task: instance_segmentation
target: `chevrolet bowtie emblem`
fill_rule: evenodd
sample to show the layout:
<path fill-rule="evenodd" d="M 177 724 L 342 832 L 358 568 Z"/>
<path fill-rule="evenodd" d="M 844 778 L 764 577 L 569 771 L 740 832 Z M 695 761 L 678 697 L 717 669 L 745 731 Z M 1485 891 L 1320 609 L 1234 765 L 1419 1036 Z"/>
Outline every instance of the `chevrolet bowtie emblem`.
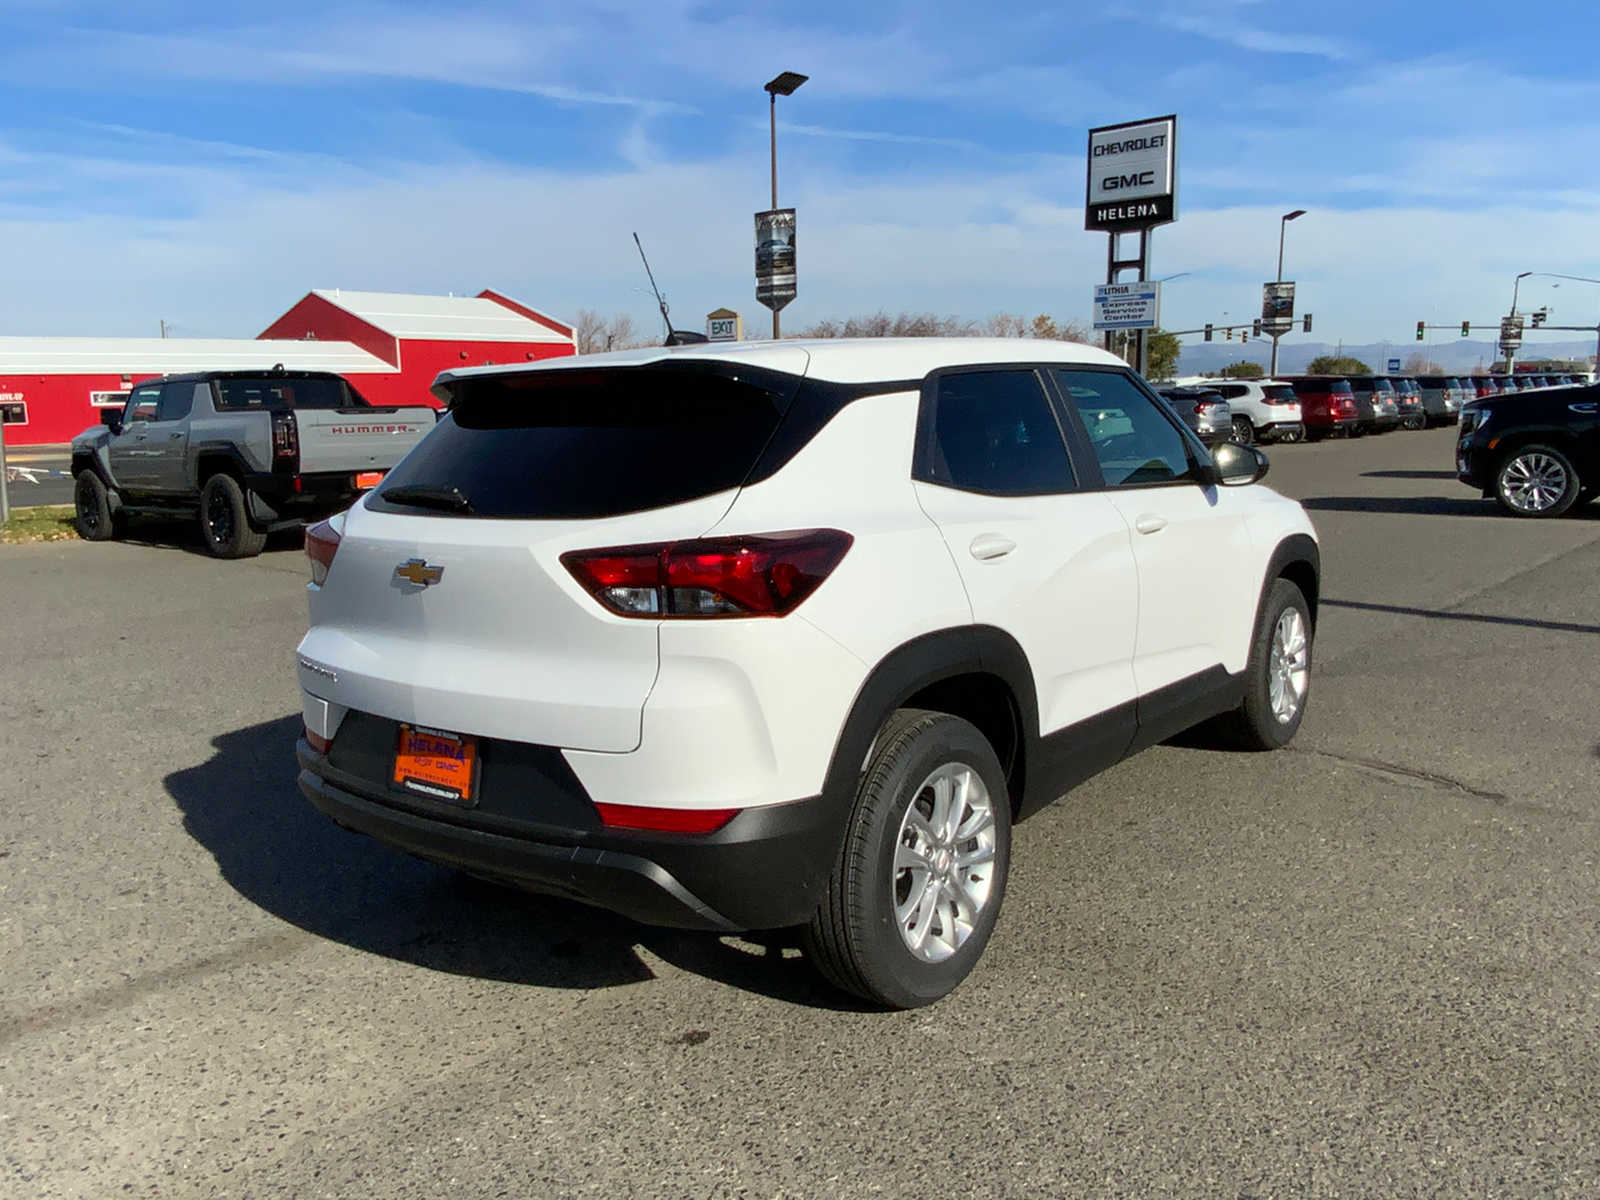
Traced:
<path fill-rule="evenodd" d="M 444 566 L 429 565 L 425 560 L 413 557 L 395 568 L 395 577 L 419 586 L 426 587 L 439 582 L 442 578 Z"/>

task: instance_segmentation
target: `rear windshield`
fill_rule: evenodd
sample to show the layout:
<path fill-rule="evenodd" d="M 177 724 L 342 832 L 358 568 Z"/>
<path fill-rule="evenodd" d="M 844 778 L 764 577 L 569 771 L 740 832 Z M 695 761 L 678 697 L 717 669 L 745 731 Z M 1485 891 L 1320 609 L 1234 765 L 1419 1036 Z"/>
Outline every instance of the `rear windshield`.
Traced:
<path fill-rule="evenodd" d="M 1296 399 L 1294 389 L 1288 385 L 1262 385 L 1263 396 L 1267 401 L 1277 403 L 1292 402 Z"/>
<path fill-rule="evenodd" d="M 1374 391 L 1392 393 L 1396 391 L 1395 386 L 1387 379 L 1375 379 L 1372 384 Z"/>
<path fill-rule="evenodd" d="M 1312 379 L 1296 381 L 1292 386 L 1296 393 L 1314 394 L 1348 395 L 1352 394 L 1352 388 L 1350 382 L 1344 379 Z"/>
<path fill-rule="evenodd" d="M 351 389 L 344 380 L 336 377 L 297 378 L 293 377 L 231 377 L 216 380 L 219 407 L 226 411 L 245 410 L 332 409 L 351 407 L 368 407 L 367 402 Z"/>
<path fill-rule="evenodd" d="M 666 366 L 598 369 L 566 369 L 466 379 L 460 383 L 449 413 L 387 478 L 368 506 L 383 511 L 521 519 L 598 518 L 669 506 L 740 486 L 751 472 L 799 386 L 799 377 L 720 364 L 674 364 Z M 390 499 L 403 489 L 413 489 L 411 500 Z M 429 500 L 443 493 L 452 503 Z"/>

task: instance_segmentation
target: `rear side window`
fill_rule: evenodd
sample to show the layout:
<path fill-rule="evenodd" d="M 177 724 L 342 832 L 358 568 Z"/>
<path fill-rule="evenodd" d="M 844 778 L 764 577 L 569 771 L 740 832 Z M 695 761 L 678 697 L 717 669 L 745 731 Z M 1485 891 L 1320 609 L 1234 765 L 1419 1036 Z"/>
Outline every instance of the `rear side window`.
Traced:
<path fill-rule="evenodd" d="M 355 406 L 366 407 L 365 402 L 352 393 L 343 379 L 323 377 L 307 378 L 285 377 L 235 377 L 217 379 L 216 384 L 219 407 L 223 411 L 251 410 L 332 409 Z"/>
<path fill-rule="evenodd" d="M 1242 385 L 1233 384 L 1235 385 L 1221 385 L 1216 390 L 1225 398 L 1232 400 L 1245 397 L 1248 393 L 1248 388 Z"/>
<path fill-rule="evenodd" d="M 917 478 L 963 490 L 994 495 L 1032 495 L 1070 491 L 1077 485 L 1057 420 L 1036 374 L 1031 368 L 953 373 L 938 377 L 926 430 L 927 452 Z"/>
<path fill-rule="evenodd" d="M 569 369 L 469 378 L 460 382 L 449 413 L 389 475 L 367 506 L 382 511 L 519 519 L 564 519 L 609 517 L 682 503 L 741 486 L 777 428 L 800 382 L 798 376 L 711 364 L 677 364 L 669 366 L 598 369 Z M 428 496 L 460 497 L 453 505 L 430 503 Z M 412 500 L 402 503 L 387 497 L 412 488 Z"/>

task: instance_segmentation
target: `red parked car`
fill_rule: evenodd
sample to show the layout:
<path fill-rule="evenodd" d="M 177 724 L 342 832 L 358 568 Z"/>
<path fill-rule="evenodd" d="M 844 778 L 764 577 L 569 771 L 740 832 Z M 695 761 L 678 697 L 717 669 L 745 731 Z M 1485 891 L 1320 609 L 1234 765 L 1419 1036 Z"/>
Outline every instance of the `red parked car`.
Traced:
<path fill-rule="evenodd" d="M 1350 436 L 1358 421 L 1357 405 L 1348 379 L 1334 376 L 1296 376 L 1287 379 L 1301 405 L 1301 412 L 1308 442 L 1331 436 Z"/>

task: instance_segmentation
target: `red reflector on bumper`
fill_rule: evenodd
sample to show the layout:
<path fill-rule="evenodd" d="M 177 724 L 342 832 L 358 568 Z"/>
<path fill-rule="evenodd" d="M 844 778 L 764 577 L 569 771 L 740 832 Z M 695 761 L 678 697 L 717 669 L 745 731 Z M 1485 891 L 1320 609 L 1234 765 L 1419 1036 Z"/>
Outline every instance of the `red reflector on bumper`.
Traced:
<path fill-rule="evenodd" d="M 596 807 L 603 823 L 608 827 L 679 833 L 701 834 L 714 832 L 723 828 L 741 809 L 676 809 L 597 803 Z"/>
<path fill-rule="evenodd" d="M 306 728 L 305 736 L 309 746 L 318 754 L 326 754 L 331 746 L 331 740 L 323 737 Z"/>

